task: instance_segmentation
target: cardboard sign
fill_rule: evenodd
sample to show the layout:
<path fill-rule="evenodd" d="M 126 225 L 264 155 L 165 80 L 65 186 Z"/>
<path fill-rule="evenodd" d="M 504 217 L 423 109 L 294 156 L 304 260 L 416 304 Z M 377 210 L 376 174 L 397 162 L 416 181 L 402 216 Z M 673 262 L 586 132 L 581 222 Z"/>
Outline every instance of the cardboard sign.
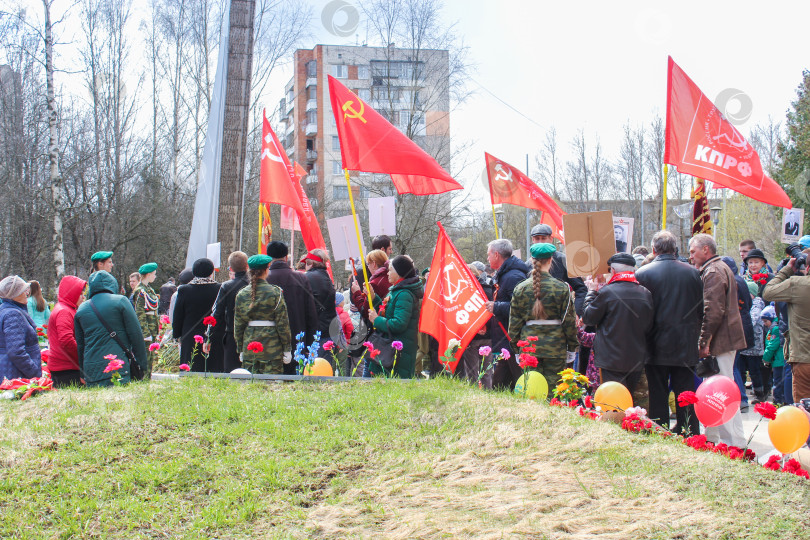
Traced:
<path fill-rule="evenodd" d="M 280 225 L 282 229 L 287 230 L 301 231 L 300 224 L 298 217 L 294 209 L 288 206 L 281 205 L 281 212 Z"/>
<path fill-rule="evenodd" d="M 616 245 L 613 226 L 613 216 L 611 210 L 585 213 L 563 215 L 563 220 L 566 240 L 565 249 L 568 277 L 584 277 L 608 273 L 607 261 L 616 251 Z"/>
<path fill-rule="evenodd" d="M 395 236 L 396 230 L 395 197 L 380 197 L 378 198 L 368 198 L 369 230 L 370 236 L 386 235 L 391 236 Z"/>
<path fill-rule="evenodd" d="M 362 259 L 358 245 L 356 232 L 354 223 L 351 215 L 326 220 L 332 249 L 332 256 L 334 260 L 346 260 L 350 258 L 357 260 Z M 358 219 L 357 223 L 360 233 L 361 238 L 363 238 L 362 230 Z"/>
<path fill-rule="evenodd" d="M 617 253 L 631 253 L 632 248 L 633 230 L 634 218 L 618 217 L 614 217 L 613 221 L 614 237 L 616 246 L 615 248 Z"/>
<path fill-rule="evenodd" d="M 785 209 L 783 212 L 782 229 L 781 227 L 782 237 L 782 242 L 788 244 L 797 242 L 803 234 L 804 208 L 793 208 L 791 209 Z"/>
<path fill-rule="evenodd" d="M 209 258 L 214 264 L 215 270 L 219 272 L 221 260 L 221 242 L 216 243 L 208 244 L 206 251 L 208 260 Z"/>

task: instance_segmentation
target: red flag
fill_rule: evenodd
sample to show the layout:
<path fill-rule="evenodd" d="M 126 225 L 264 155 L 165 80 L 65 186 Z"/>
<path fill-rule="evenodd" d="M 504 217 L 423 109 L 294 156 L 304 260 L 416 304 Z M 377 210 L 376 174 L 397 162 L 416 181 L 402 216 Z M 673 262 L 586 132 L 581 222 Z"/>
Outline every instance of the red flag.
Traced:
<path fill-rule="evenodd" d="M 260 232 L 259 249 L 259 253 L 266 253 L 267 246 L 272 240 L 272 227 L 269 204 L 265 203 L 259 203 L 259 210 Z"/>
<path fill-rule="evenodd" d="M 290 164 L 284 151 L 271 127 L 263 110 L 263 126 L 260 174 L 260 203 L 274 203 L 292 207 L 298 212 L 305 211 L 294 185 L 294 170 Z"/>
<path fill-rule="evenodd" d="M 428 154 L 393 125 L 330 75 L 328 79 L 332 107 L 338 130 L 343 167 L 349 170 L 389 174 L 399 194 L 411 193 L 415 195 L 437 194 L 463 188 Z"/>
<path fill-rule="evenodd" d="M 442 226 L 439 222 L 439 234 L 431 265 L 418 326 L 420 331 L 431 335 L 438 340 L 440 354 L 444 353 L 451 339 L 458 339 L 461 344 L 455 356 L 456 361 L 448 363 L 447 367 L 451 372 L 455 371 L 458 361 L 469 343 L 491 316 L 485 307 L 487 299 L 480 284 L 470 271 L 467 265 L 450 240 Z"/>
<path fill-rule="evenodd" d="M 670 56 L 668 62 L 668 84 L 666 134 L 664 162 L 676 166 L 679 172 L 703 178 L 759 201 L 776 206 L 791 208 L 792 204 L 786 193 L 775 181 L 764 174 L 758 154 L 739 132 L 722 114 L 673 60 Z"/>

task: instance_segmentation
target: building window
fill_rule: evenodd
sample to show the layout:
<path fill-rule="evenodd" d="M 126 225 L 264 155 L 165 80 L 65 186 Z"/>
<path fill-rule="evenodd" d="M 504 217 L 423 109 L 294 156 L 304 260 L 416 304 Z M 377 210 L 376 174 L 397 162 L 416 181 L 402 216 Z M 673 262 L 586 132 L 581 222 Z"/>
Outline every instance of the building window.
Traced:
<path fill-rule="evenodd" d="M 294 89 L 292 88 L 290 88 L 287 93 L 287 103 L 293 103 L 294 99 Z"/>
<path fill-rule="evenodd" d="M 309 78 L 316 77 L 317 75 L 317 62 L 314 60 L 310 60 L 312 61 L 307 62 L 306 67 L 307 77 Z"/>
<path fill-rule="evenodd" d="M 333 198 L 337 200 L 345 200 L 349 198 L 347 186 L 335 185 L 333 188 Z"/>
<path fill-rule="evenodd" d="M 366 88 L 362 88 L 357 90 L 357 94 L 360 99 L 366 102 L 368 102 L 369 101 L 371 97 L 371 93 L 370 89 Z"/>
<path fill-rule="evenodd" d="M 333 76 L 340 78 L 344 78 L 348 77 L 348 66 L 344 65 L 333 65 Z"/>
<path fill-rule="evenodd" d="M 333 169 L 332 173 L 335 175 L 339 175 L 342 173 L 341 162 L 339 161 L 333 161 L 332 164 L 332 169 Z"/>
<path fill-rule="evenodd" d="M 317 86 L 313 85 L 314 86 L 309 86 L 307 89 L 307 95 L 308 99 L 317 99 Z"/>
<path fill-rule="evenodd" d="M 339 151 L 340 149 L 340 144 L 339 137 L 335 135 L 334 135 L 330 138 L 332 138 L 332 150 L 335 151 Z"/>
<path fill-rule="evenodd" d="M 368 79 L 369 77 L 369 66 L 365 65 L 359 65 L 358 68 L 358 79 Z"/>
<path fill-rule="evenodd" d="M 313 124 L 313 125 L 317 124 L 317 111 L 315 110 L 311 110 L 306 112 L 307 125 L 308 124 Z"/>

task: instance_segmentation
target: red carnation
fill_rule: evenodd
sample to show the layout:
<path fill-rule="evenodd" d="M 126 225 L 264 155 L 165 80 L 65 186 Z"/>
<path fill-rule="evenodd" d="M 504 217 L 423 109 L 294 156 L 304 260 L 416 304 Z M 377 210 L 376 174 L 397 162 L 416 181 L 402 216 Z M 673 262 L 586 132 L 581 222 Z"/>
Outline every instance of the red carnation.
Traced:
<path fill-rule="evenodd" d="M 556 397 L 555 397 L 551 399 L 550 404 L 552 406 L 562 406 L 562 402 Z"/>
<path fill-rule="evenodd" d="M 520 348 L 525 347 L 529 345 L 529 342 L 525 340 L 521 340 L 517 342 L 517 347 Z"/>
<path fill-rule="evenodd" d="M 206 326 L 210 326 L 212 327 L 216 326 L 217 322 L 215 317 L 211 316 L 206 316 L 203 320 L 203 324 Z"/>
<path fill-rule="evenodd" d="M 262 343 L 255 341 L 248 343 L 247 350 L 255 353 L 259 353 L 263 352 L 264 349 Z"/>
<path fill-rule="evenodd" d="M 764 468 L 772 470 L 780 470 L 780 466 L 781 456 L 777 454 L 771 455 L 763 466 Z"/>
<path fill-rule="evenodd" d="M 527 337 L 527 340 L 531 342 L 534 342 L 538 340 L 538 337 L 536 336 L 531 336 Z"/>
<path fill-rule="evenodd" d="M 527 353 L 533 353 L 537 350 L 535 346 L 527 346 L 523 348 L 523 351 Z"/>
<path fill-rule="evenodd" d="M 772 403 L 768 402 L 761 402 L 754 406 L 755 411 L 763 417 L 773 421 L 776 417 L 777 408 Z"/>
<path fill-rule="evenodd" d="M 379 349 L 374 349 L 369 353 L 371 358 L 373 359 L 377 357 L 381 352 Z"/>
<path fill-rule="evenodd" d="M 520 360 L 519 364 L 522 369 L 532 368 L 536 368 L 538 365 L 538 361 L 535 357 L 525 353 L 519 355 Z"/>
<path fill-rule="evenodd" d="M 684 407 L 698 403 L 698 399 L 695 393 L 691 391 L 683 391 L 678 396 L 678 406 Z"/>

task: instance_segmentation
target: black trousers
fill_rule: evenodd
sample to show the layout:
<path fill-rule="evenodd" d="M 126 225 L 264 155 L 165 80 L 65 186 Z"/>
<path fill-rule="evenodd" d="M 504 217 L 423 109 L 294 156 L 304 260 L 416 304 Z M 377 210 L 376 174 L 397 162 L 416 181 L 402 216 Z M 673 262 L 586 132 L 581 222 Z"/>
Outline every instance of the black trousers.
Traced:
<path fill-rule="evenodd" d="M 512 349 L 511 345 L 506 346 L 510 350 L 511 356 L 509 360 L 498 360 L 495 366 L 492 377 L 492 388 L 503 390 L 507 389 L 513 391 L 517 380 L 522 376 L 523 371 L 518 364 L 516 356 Z"/>
<path fill-rule="evenodd" d="M 51 377 L 53 381 L 54 387 L 61 388 L 72 386 L 82 386 L 80 371 L 78 370 L 65 370 L 63 371 L 55 371 L 51 372 Z"/>
<path fill-rule="evenodd" d="M 223 367 L 225 373 L 229 373 L 233 370 L 241 367 L 241 363 L 239 359 L 233 334 L 226 333 L 223 339 L 223 346 L 224 350 L 223 357 Z"/>
<path fill-rule="evenodd" d="M 669 366 L 647 365 L 645 366 L 648 381 L 650 409 L 648 415 L 651 419 L 663 427 L 669 428 L 669 398 L 670 386 L 676 397 L 676 422 L 673 432 L 678 433 L 684 432 L 686 436 L 699 434 L 699 422 L 693 406 L 681 407 L 677 404 L 677 396 L 684 391 L 695 391 L 695 378 L 692 368 L 680 366 Z M 688 426 L 686 427 L 688 417 Z"/>

